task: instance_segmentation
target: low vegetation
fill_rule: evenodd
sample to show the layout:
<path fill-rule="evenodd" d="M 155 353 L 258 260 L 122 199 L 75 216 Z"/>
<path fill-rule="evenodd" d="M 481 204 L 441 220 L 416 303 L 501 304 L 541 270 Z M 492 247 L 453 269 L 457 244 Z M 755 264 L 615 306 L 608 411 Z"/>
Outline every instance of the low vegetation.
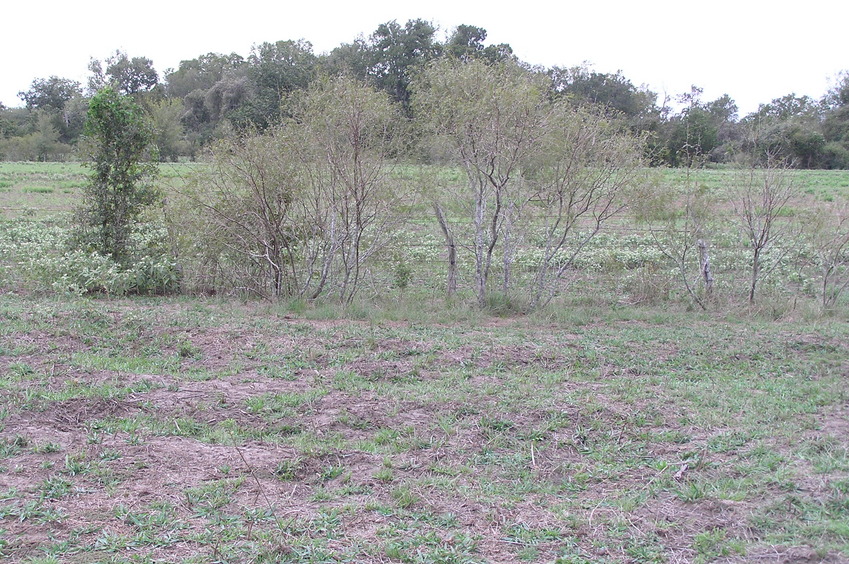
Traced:
<path fill-rule="evenodd" d="M 507 319 L 488 316 L 475 307 L 447 310 L 439 298 L 416 305 L 288 308 L 274 305 L 191 298 L 63 299 L 6 293 L 0 296 L 0 396 L 0 556 L 19 562 L 366 562 L 580 562 L 845 561 L 849 556 L 849 430 L 846 417 L 847 325 L 843 320 L 797 317 L 778 320 L 653 309 L 573 307 Z"/>
<path fill-rule="evenodd" d="M 438 562 L 580 562 L 845 561 L 849 556 L 849 455 L 846 298 L 840 292 L 826 305 L 820 292 L 845 274 L 845 248 L 837 245 L 829 214 L 842 209 L 849 180 L 845 173 L 802 173 L 793 178 L 797 197 L 774 214 L 786 238 L 757 284 L 758 299 L 750 305 L 751 252 L 730 201 L 732 171 L 670 171 L 648 176 L 653 214 L 634 206 L 586 245 L 554 300 L 524 315 L 520 296 L 491 293 L 484 309 L 477 305 L 472 248 L 457 248 L 457 292 L 446 293 L 445 237 L 427 201 L 415 202 L 390 246 L 369 262 L 357 298 L 255 300 L 248 294 L 145 296 L 138 283 L 153 276 L 152 265 L 114 270 L 91 254 L 68 252 L 71 212 L 85 185 L 85 171 L 74 165 L 1 164 L 0 239 L 0 557 L 19 562 L 316 562 L 343 561 Z M 454 169 L 393 167 L 390 178 L 414 184 L 423 174 L 447 187 L 464 187 L 464 174 Z M 186 189 L 205 165 L 161 166 L 161 184 L 169 198 Z M 535 273 L 538 250 L 529 236 L 515 251 L 516 288 Z M 713 289 L 707 294 L 695 236 L 709 235 Z M 167 206 L 143 224 L 168 242 L 173 226 Z M 452 232 L 462 242 L 472 227 L 445 205 Z M 188 291 L 192 263 L 170 251 L 158 254 L 183 262 L 181 282 Z M 703 310 L 680 280 L 692 280 Z M 31 185 L 55 188 L 52 192 L 32 192 Z M 789 229 L 805 217 L 806 230 Z"/>

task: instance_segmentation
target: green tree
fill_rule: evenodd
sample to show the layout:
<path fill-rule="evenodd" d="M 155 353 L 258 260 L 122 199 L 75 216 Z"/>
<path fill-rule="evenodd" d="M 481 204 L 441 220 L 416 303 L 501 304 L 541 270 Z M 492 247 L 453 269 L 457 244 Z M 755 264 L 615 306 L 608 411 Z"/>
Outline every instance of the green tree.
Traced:
<path fill-rule="evenodd" d="M 849 71 L 844 71 L 839 76 L 837 83 L 829 91 L 824 100 L 826 108 L 822 125 L 822 130 L 825 144 L 822 148 L 822 165 L 828 168 L 849 168 Z"/>
<path fill-rule="evenodd" d="M 440 55 L 440 45 L 435 41 L 436 27 L 429 22 L 419 19 L 408 21 L 403 27 L 394 20 L 380 25 L 370 38 L 371 63 L 367 72 L 376 87 L 389 93 L 395 101 L 400 103 L 405 109 L 409 109 L 410 93 L 409 87 L 413 71 Z"/>
<path fill-rule="evenodd" d="M 452 58 L 445 58 L 433 62 L 421 75 L 415 85 L 414 107 L 417 118 L 424 127 L 447 144 L 455 161 L 466 173 L 468 190 L 461 200 L 470 204 L 474 232 L 472 245 L 475 257 L 475 287 L 479 305 L 486 306 L 489 293 L 489 280 L 497 250 L 501 243 L 503 270 L 502 289 L 509 290 L 512 255 L 512 225 L 526 198 L 520 181 L 522 166 L 535 148 L 544 131 L 548 109 L 547 90 L 544 77 L 531 73 L 512 62 L 492 64 L 480 59 L 461 60 Z"/>
<path fill-rule="evenodd" d="M 747 132 L 743 147 L 746 153 L 760 165 L 768 165 L 764 160 L 764 155 L 791 162 L 797 167 L 806 168 L 816 168 L 822 165 L 824 160 L 824 151 L 827 140 L 823 133 L 823 121 L 825 106 L 809 97 L 790 94 L 761 105 L 757 111 L 745 117 L 741 124 Z"/>
<path fill-rule="evenodd" d="M 87 100 L 83 98 L 80 82 L 52 76 L 45 79 L 37 79 L 32 82 L 30 89 L 19 93 L 19 97 L 25 102 L 25 107 L 31 114 L 32 123 L 36 131 L 45 131 L 44 119 L 48 120 L 51 126 L 58 134 L 58 142 L 65 144 L 76 142 L 81 133 L 87 109 Z"/>
<path fill-rule="evenodd" d="M 448 56 L 465 61 L 479 59 L 492 63 L 514 60 L 513 51 L 509 44 L 501 44 L 485 46 L 484 42 L 487 37 L 487 30 L 481 27 L 463 24 L 454 29 L 445 44 L 444 51 Z"/>
<path fill-rule="evenodd" d="M 711 102 L 701 102 L 701 96 L 703 89 L 693 86 L 690 92 L 678 97 L 678 102 L 685 104 L 681 111 L 669 119 L 665 124 L 666 144 L 666 152 L 668 163 L 674 166 L 698 166 L 707 161 L 720 162 L 728 159 L 728 151 L 738 134 L 736 127 L 737 107 L 733 100 L 726 94 Z"/>
<path fill-rule="evenodd" d="M 4 139 L 18 136 L 24 134 L 30 124 L 29 113 L 25 108 L 8 108 L 0 104 L 0 139 Z"/>
<path fill-rule="evenodd" d="M 351 42 L 342 44 L 335 48 L 327 55 L 321 58 L 320 63 L 321 73 L 332 76 L 346 75 L 367 83 L 373 56 L 370 46 L 366 39 L 361 36 Z"/>
<path fill-rule="evenodd" d="M 289 40 L 272 43 L 267 42 L 253 47 L 247 62 L 246 76 L 247 81 L 241 83 L 237 80 L 231 80 L 230 85 L 240 87 L 236 90 L 243 95 L 242 101 L 227 114 L 231 121 L 240 129 L 251 128 L 264 129 L 271 125 L 280 121 L 282 117 L 282 101 L 289 93 L 307 87 L 314 77 L 317 66 L 317 58 L 313 53 L 311 44 L 305 40 L 294 41 Z"/>
<path fill-rule="evenodd" d="M 216 136 L 222 121 L 233 111 L 248 100 L 254 92 L 247 77 L 247 66 L 243 57 L 234 53 L 228 55 L 208 53 L 194 59 L 181 61 L 179 67 L 165 76 L 165 93 L 167 98 L 181 100 L 183 107 L 179 118 L 186 130 L 186 137 L 194 150 Z M 160 145 L 160 151 L 165 152 L 164 146 Z M 151 113 L 155 109 L 152 104 Z"/>
<path fill-rule="evenodd" d="M 146 120 L 142 109 L 130 98 L 108 87 L 98 92 L 91 100 L 84 132 L 90 140 L 91 152 L 89 166 L 92 170 L 84 194 L 83 204 L 78 213 L 82 240 L 90 249 L 111 257 L 118 265 L 127 266 L 131 253 L 131 235 L 134 226 L 145 207 L 157 201 L 159 193 L 153 184 L 157 169 L 149 160 L 153 135 L 152 129 Z"/>
<path fill-rule="evenodd" d="M 92 74 L 89 79 L 89 89 L 94 92 L 108 86 L 123 94 L 134 95 L 154 90 L 159 84 L 159 76 L 154 67 L 151 59 L 144 57 L 135 57 L 131 58 L 124 52 L 117 50 L 114 54 L 103 61 L 92 59 L 89 64 L 89 70 Z"/>
<path fill-rule="evenodd" d="M 207 53 L 194 59 L 181 61 L 178 68 L 167 73 L 165 77 L 167 96 L 180 99 L 197 90 L 206 91 L 227 74 L 243 66 L 245 62 L 243 57 L 235 53 L 227 55 L 215 53 Z"/>
<path fill-rule="evenodd" d="M 27 108 L 31 110 L 38 109 L 60 112 L 68 101 L 82 94 L 81 86 L 79 82 L 52 76 L 45 79 L 34 79 L 29 90 L 20 92 L 18 96 L 24 101 Z"/>
<path fill-rule="evenodd" d="M 548 72 L 551 79 L 553 92 L 558 96 L 568 98 L 572 103 L 580 105 L 590 104 L 599 105 L 628 117 L 630 122 L 637 123 L 657 113 L 655 106 L 657 95 L 645 89 L 639 89 L 619 71 L 615 74 L 595 72 L 585 65 L 570 68 L 552 67 Z"/>
<path fill-rule="evenodd" d="M 151 102 L 149 110 L 150 120 L 154 133 L 154 141 L 160 160 L 164 161 L 168 160 L 175 161 L 181 156 L 189 155 L 193 152 L 186 138 L 185 128 L 181 122 L 181 117 L 183 113 L 183 104 L 180 99 L 166 99 Z"/>

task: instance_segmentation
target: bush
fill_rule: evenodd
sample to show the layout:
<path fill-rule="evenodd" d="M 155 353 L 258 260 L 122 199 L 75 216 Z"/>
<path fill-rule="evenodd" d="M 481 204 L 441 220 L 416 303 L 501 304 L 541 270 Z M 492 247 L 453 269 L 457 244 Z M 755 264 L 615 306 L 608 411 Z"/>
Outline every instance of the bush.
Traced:
<path fill-rule="evenodd" d="M 105 293 L 112 295 L 169 293 L 179 289 L 179 276 L 175 261 L 165 254 L 166 232 L 161 226 L 146 225 L 130 234 L 133 245 L 132 259 L 124 267 L 105 254 L 69 248 L 70 232 L 66 227 L 50 223 L 19 220 L 2 226 L 0 230 L 0 254 L 4 284 L 26 289 L 77 294 Z"/>

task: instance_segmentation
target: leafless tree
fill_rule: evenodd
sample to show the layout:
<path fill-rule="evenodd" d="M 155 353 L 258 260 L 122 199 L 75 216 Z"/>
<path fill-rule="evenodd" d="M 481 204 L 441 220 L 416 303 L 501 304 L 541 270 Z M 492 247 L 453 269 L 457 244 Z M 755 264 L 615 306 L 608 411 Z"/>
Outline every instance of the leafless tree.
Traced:
<path fill-rule="evenodd" d="M 824 203 L 809 217 L 806 224 L 805 235 L 812 250 L 815 263 L 820 272 L 821 280 L 820 293 L 822 306 L 824 311 L 833 308 L 841 294 L 849 287 L 849 202 L 843 200 L 838 202 Z"/>
<path fill-rule="evenodd" d="M 558 104 L 549 115 L 545 135 L 538 145 L 535 155 L 529 160 L 527 172 L 538 214 L 533 224 L 542 229 L 542 254 L 530 292 L 530 307 L 535 308 L 547 304 L 555 294 L 558 283 L 587 245 L 609 221 L 619 215 L 627 207 L 629 191 L 634 185 L 642 165 L 641 158 L 642 140 L 623 131 L 602 110 L 587 107 L 573 108 L 566 104 Z"/>
<path fill-rule="evenodd" d="M 787 206 L 797 194 L 794 171 L 788 162 L 773 155 L 767 155 L 764 167 L 752 167 L 738 175 L 735 185 L 732 189 L 732 205 L 751 254 L 750 264 L 751 268 L 748 292 L 748 302 L 754 304 L 759 283 L 779 265 L 782 258 L 791 250 L 792 238 L 796 233 L 791 222 L 781 216 L 787 211 Z"/>

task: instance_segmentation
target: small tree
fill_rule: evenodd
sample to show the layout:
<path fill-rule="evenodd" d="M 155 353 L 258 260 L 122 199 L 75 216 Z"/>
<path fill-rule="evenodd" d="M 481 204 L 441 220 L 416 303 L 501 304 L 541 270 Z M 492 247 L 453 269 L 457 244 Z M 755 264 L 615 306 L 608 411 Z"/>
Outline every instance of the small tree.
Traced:
<path fill-rule="evenodd" d="M 702 310 L 706 310 L 713 291 L 714 279 L 711 268 L 708 239 L 713 229 L 713 223 L 716 219 L 715 198 L 707 187 L 691 179 L 691 169 L 687 168 L 685 183 L 681 184 L 650 183 L 634 199 L 634 214 L 637 221 L 647 226 L 654 246 L 670 263 L 674 264 L 681 282 L 690 297 Z M 692 272 L 697 266 L 697 272 L 694 277 Z"/>
<path fill-rule="evenodd" d="M 398 150 L 400 114 L 387 95 L 348 78 L 321 79 L 288 101 L 292 116 L 262 132 L 225 140 L 213 146 L 213 166 L 182 194 L 188 197 L 185 215 L 195 226 L 182 219 L 177 231 L 188 232 L 189 252 L 198 256 L 204 265 L 202 276 L 214 286 L 216 277 L 232 287 L 270 299 L 296 297 L 311 300 L 335 290 L 343 303 L 351 303 L 367 271 L 369 261 L 384 249 L 407 205 L 405 184 L 391 175 L 391 158 Z"/>
<path fill-rule="evenodd" d="M 808 219 L 805 235 L 813 253 L 813 259 L 821 274 L 821 284 L 820 289 L 822 306 L 825 311 L 833 308 L 841 294 L 849 287 L 849 202 L 844 200 L 840 202 L 821 204 Z"/>
<path fill-rule="evenodd" d="M 340 300 L 345 303 L 351 302 L 365 273 L 365 264 L 389 243 L 395 227 L 403 215 L 408 194 L 405 185 L 391 175 L 392 161 L 403 149 L 403 120 L 399 109 L 386 94 L 347 77 L 320 79 L 292 101 L 291 110 L 304 135 L 304 147 L 301 157 L 307 161 L 312 186 L 324 208 L 322 222 L 323 237 L 329 241 L 337 256 L 330 279 L 337 286 Z"/>
<path fill-rule="evenodd" d="M 558 283 L 582 251 L 604 226 L 624 210 L 628 202 L 627 193 L 635 183 L 641 165 L 642 139 L 629 134 L 607 116 L 602 108 L 583 107 L 575 108 L 566 103 L 558 103 L 551 112 L 546 125 L 546 131 L 529 163 L 527 175 L 539 213 L 535 224 L 540 227 L 539 239 L 542 252 L 539 265 L 529 292 L 531 309 L 544 306 L 554 297 Z"/>
<path fill-rule="evenodd" d="M 118 265 L 126 266 L 130 255 L 130 237 L 134 225 L 145 207 L 157 201 L 159 193 L 152 183 L 157 171 L 152 163 L 148 162 L 153 135 L 140 107 L 129 98 L 108 87 L 98 92 L 91 100 L 85 128 L 85 132 L 90 141 L 91 152 L 89 166 L 92 170 L 88 183 L 84 190 L 83 204 L 78 213 L 82 239 L 91 249 L 111 257 Z"/>
<path fill-rule="evenodd" d="M 791 247 L 789 243 L 794 234 L 789 223 L 780 221 L 787 205 L 796 194 L 795 174 L 787 162 L 772 155 L 767 155 L 765 166 L 761 168 L 753 167 L 738 177 L 732 204 L 751 253 L 751 268 L 748 298 L 750 304 L 754 304 L 758 284 L 778 266 Z M 775 251 L 769 261 L 768 256 L 774 247 Z"/>
<path fill-rule="evenodd" d="M 471 245 L 475 259 L 475 287 L 479 306 L 484 307 L 487 301 L 489 279 L 498 245 L 502 242 L 503 254 L 504 291 L 508 290 L 511 258 L 510 245 L 511 225 L 527 201 L 527 194 L 522 191 L 521 175 L 522 167 L 545 130 L 548 106 L 544 77 L 535 75 L 513 63 L 488 64 L 481 60 L 461 61 L 443 58 L 429 65 L 414 84 L 414 105 L 419 121 L 431 132 L 447 141 L 453 150 L 455 162 L 463 168 L 467 178 L 467 201 L 471 203 L 474 240 Z"/>

